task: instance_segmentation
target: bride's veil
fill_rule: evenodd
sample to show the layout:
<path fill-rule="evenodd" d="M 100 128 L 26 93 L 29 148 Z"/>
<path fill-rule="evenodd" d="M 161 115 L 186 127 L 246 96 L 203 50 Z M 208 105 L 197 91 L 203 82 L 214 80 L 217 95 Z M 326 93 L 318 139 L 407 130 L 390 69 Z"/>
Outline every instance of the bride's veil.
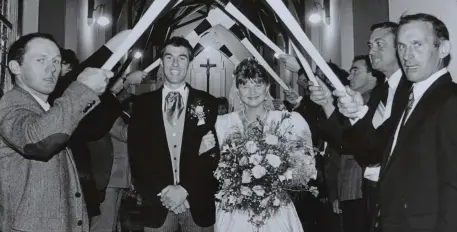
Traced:
<path fill-rule="evenodd" d="M 229 104 L 229 111 L 232 112 L 241 111 L 243 108 L 243 106 L 238 93 L 237 92 L 235 77 L 233 77 L 233 80 L 231 88 L 229 92 L 229 100 L 228 98 Z M 270 110 L 274 110 L 273 100 L 273 96 L 272 98 L 271 94 L 269 90 L 268 95 L 265 103 L 265 107 Z"/>

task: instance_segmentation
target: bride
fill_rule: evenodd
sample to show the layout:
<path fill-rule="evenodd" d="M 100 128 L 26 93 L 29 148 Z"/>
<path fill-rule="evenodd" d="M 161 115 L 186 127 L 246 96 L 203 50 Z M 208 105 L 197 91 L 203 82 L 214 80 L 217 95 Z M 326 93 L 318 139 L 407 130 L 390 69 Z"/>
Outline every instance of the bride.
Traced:
<path fill-rule="evenodd" d="M 216 195 L 217 201 L 215 232 L 258 232 L 302 232 L 303 229 L 295 208 L 285 189 L 275 188 L 283 183 L 299 183 L 306 186 L 308 180 L 316 177 L 316 170 L 312 150 L 306 148 L 312 146 L 311 135 L 306 121 L 298 114 L 294 112 L 276 111 L 270 110 L 265 105 L 269 91 L 269 80 L 262 66 L 255 59 L 246 59 L 241 62 L 234 71 L 235 80 L 242 107 L 240 111 L 217 117 L 216 128 L 217 135 L 221 149 L 221 160 L 215 174 L 216 179 L 220 182 L 221 189 Z M 275 176 L 274 172 L 280 172 L 281 168 L 287 169 L 284 174 Z M 274 147 L 288 147 L 292 150 L 282 151 Z M 293 162 L 287 162 L 286 158 L 291 153 L 290 157 L 295 158 Z M 250 140 L 240 146 L 237 142 L 243 141 Z M 262 151 L 262 146 L 267 148 Z M 270 145 L 280 143 L 277 146 Z"/>

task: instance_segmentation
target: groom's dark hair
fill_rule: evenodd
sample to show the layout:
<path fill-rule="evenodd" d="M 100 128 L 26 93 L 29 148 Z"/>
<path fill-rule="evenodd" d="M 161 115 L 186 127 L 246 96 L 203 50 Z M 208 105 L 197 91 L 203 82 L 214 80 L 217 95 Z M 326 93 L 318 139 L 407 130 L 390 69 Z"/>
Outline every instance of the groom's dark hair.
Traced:
<path fill-rule="evenodd" d="M 164 54 L 165 48 L 169 45 L 176 47 L 183 47 L 187 48 L 189 56 L 189 61 L 192 61 L 194 57 L 194 50 L 188 40 L 183 37 L 179 36 L 176 36 L 172 37 L 164 43 L 160 50 L 160 57 L 163 58 Z"/>

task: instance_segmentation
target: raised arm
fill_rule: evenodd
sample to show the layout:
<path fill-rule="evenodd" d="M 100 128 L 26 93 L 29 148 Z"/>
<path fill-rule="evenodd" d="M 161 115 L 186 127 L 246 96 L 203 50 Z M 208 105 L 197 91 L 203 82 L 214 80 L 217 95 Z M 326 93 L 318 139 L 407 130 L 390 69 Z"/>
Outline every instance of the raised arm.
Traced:
<path fill-rule="evenodd" d="M 10 92 L 15 96 L 3 97 L 7 100 L 0 101 L 0 134 L 7 144 L 25 157 L 45 161 L 51 158 L 65 147 L 68 140 L 81 119 L 96 105 L 100 102 L 97 94 L 85 85 L 79 82 L 73 82 L 63 94 L 62 97 L 56 100 L 54 106 L 47 112 L 32 110 L 30 106 L 30 100 L 31 96 L 22 89 L 23 93 L 15 92 Z"/>

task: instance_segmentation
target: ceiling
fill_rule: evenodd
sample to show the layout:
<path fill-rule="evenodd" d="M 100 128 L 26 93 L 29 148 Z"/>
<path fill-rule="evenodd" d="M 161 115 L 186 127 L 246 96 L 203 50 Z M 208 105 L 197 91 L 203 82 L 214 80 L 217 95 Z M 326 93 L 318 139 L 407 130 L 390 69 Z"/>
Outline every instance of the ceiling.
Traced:
<path fill-rule="evenodd" d="M 147 29 L 139 41 L 137 45 L 147 50 L 152 46 L 160 46 L 168 37 L 172 31 L 187 24 L 186 18 L 196 18 L 196 20 L 205 18 L 211 7 L 221 7 L 215 0 L 183 0 L 178 6 L 168 10 L 168 12 L 164 12 L 154 24 L 154 26 Z M 276 18 L 275 14 L 264 0 L 231 0 L 230 2 L 240 10 L 248 19 L 268 36 L 272 41 L 276 41 L 276 35 L 279 33 L 284 34 L 288 33 L 284 26 Z M 133 25 L 135 23 L 154 0 L 131 0 L 133 12 L 132 11 Z M 298 10 L 297 15 L 303 15 L 305 0 L 286 0 L 285 4 L 294 4 L 294 8 Z M 263 45 L 263 43 L 252 34 L 243 26 L 245 33 L 254 45 Z"/>

